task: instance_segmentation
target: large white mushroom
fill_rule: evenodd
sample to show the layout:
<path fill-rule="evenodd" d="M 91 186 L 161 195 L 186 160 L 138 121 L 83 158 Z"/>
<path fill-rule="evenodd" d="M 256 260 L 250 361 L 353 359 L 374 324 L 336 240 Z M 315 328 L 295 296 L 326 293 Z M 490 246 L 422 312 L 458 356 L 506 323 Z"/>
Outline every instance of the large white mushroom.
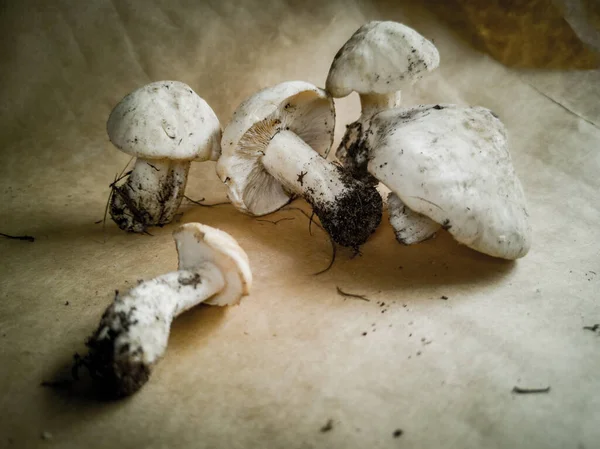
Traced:
<path fill-rule="evenodd" d="M 189 223 L 179 227 L 173 233 L 179 257 L 179 269 L 148 281 L 144 281 L 123 295 L 117 293 L 113 302 L 104 313 L 97 329 L 87 342 L 89 352 L 82 360 L 94 379 L 104 392 L 112 396 L 125 396 L 134 393 L 146 383 L 154 366 L 163 355 L 166 349 L 172 320 L 180 314 L 201 303 L 221 306 L 237 304 L 243 295 L 248 295 L 252 282 L 252 275 L 246 253 L 230 235 L 220 230 L 197 223 Z"/>
<path fill-rule="evenodd" d="M 360 27 L 340 49 L 333 60 L 326 83 L 326 89 L 334 97 L 338 98 L 347 96 L 354 91 L 359 94 L 362 108 L 360 119 L 348 126 L 341 143 L 336 152 L 336 156 L 348 169 L 358 172 L 364 171 L 355 169 L 354 164 L 364 165 L 367 161 L 365 155 L 360 153 L 360 148 L 355 144 L 361 138 L 370 118 L 380 111 L 400 105 L 401 92 L 429 72 L 437 68 L 439 64 L 439 53 L 434 45 L 413 29 L 397 22 L 387 21 L 372 21 Z"/>
<path fill-rule="evenodd" d="M 277 210 L 286 204 L 295 196 L 302 196 L 312 207 L 325 229 L 336 242 L 344 246 L 357 248 L 366 241 L 380 223 L 382 204 L 381 198 L 376 189 L 356 180 L 339 166 L 325 159 L 332 144 L 335 119 L 333 101 L 325 91 L 309 83 L 298 81 L 291 81 L 261 90 L 242 103 L 235 112 L 231 121 L 223 132 L 222 145 L 222 154 L 217 164 L 217 174 L 229 189 L 229 197 L 233 205 L 243 212 L 254 215 L 265 215 Z"/>
<path fill-rule="evenodd" d="M 122 151 L 137 158 L 134 167 L 125 184 L 113 188 L 110 209 L 111 216 L 121 229 L 136 232 L 144 232 L 148 226 L 161 226 L 171 222 L 182 200 L 191 161 L 217 160 L 219 156 L 221 131 L 219 120 L 208 104 L 187 85 L 176 81 L 159 81 L 147 85 L 127 95 L 112 111 L 107 123 L 107 132 L 112 143 Z"/>
<path fill-rule="evenodd" d="M 513 166 L 507 143 L 506 131 L 501 121 L 490 110 L 480 107 L 462 107 L 454 105 L 426 105 L 409 108 L 396 108 L 383 111 L 371 118 L 369 128 L 357 144 L 368 158 L 364 170 L 388 187 L 392 193 L 389 199 L 390 219 L 399 241 L 408 244 L 419 242 L 431 236 L 441 227 L 449 231 L 458 242 L 492 256 L 508 259 L 523 257 L 529 250 L 531 242 L 531 231 L 524 192 Z"/>

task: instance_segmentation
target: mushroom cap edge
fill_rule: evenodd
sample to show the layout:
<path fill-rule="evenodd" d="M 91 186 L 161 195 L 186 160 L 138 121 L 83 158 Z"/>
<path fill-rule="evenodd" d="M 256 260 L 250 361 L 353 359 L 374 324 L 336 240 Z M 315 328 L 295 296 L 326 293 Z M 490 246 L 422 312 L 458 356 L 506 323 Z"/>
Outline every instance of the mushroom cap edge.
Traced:
<path fill-rule="evenodd" d="M 173 231 L 173 236 L 176 242 L 179 262 L 179 269 L 193 270 L 196 266 L 205 262 L 215 263 L 220 269 L 225 280 L 225 286 L 222 291 L 205 301 L 206 304 L 223 306 L 240 303 L 241 297 L 248 295 L 251 288 L 253 279 L 249 261 L 247 254 L 235 239 L 229 234 L 222 230 L 198 223 L 187 223 L 180 226 Z"/>

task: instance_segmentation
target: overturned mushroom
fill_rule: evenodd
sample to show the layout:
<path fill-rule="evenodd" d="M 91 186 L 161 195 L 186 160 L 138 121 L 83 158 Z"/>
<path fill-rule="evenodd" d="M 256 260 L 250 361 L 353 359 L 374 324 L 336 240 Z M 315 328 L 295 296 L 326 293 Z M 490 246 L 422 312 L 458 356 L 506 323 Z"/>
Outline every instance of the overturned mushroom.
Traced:
<path fill-rule="evenodd" d="M 125 184 L 114 188 L 111 199 L 110 212 L 113 219 L 121 229 L 134 232 L 144 232 L 148 226 L 161 226 L 171 222 L 182 200 L 191 161 L 217 160 L 220 153 L 221 127 L 218 119 L 208 104 L 184 83 L 173 81 L 161 81 L 149 84 L 127 95 L 112 111 L 107 123 L 107 132 L 112 143 L 122 151 L 137 158 L 135 165 Z"/>
<path fill-rule="evenodd" d="M 429 237 L 441 227 L 449 231 L 457 241 L 478 251 L 497 257 L 508 259 L 523 257 L 530 249 L 531 231 L 523 189 L 514 169 L 508 149 L 505 129 L 501 121 L 490 111 L 481 107 L 462 107 L 454 105 L 425 105 L 411 108 L 395 108 L 378 113 L 372 119 L 363 139 L 357 143 L 368 160 L 365 170 L 388 187 L 392 192 L 389 200 L 391 224 L 395 227 L 398 240 L 403 243 L 415 243 Z"/>
<path fill-rule="evenodd" d="M 360 153 L 360 147 L 355 143 L 361 139 L 370 118 L 380 111 L 400 105 L 401 90 L 409 86 L 439 65 L 439 53 L 434 45 L 414 30 L 402 24 L 389 21 L 384 22 L 372 21 L 359 28 L 337 53 L 332 63 L 326 83 L 326 89 L 334 98 L 344 97 L 355 91 L 359 94 L 362 108 L 361 116 L 358 120 L 348 126 L 343 139 L 336 152 L 337 158 L 356 176 L 366 174 L 361 168 L 367 164 L 366 155 Z M 375 181 L 367 176 L 365 180 Z"/>
<path fill-rule="evenodd" d="M 238 107 L 231 122 L 224 130 L 222 141 L 222 155 L 217 164 L 217 174 L 228 187 L 230 200 L 239 209 L 246 213 L 254 215 L 264 215 L 277 210 L 286 204 L 296 195 L 302 196 L 312 207 L 326 230 L 336 242 L 344 246 L 357 248 L 364 243 L 380 223 L 382 204 L 381 198 L 376 189 L 354 179 L 339 166 L 325 159 L 332 143 L 335 118 L 333 102 L 325 91 L 305 82 L 294 81 L 283 83 L 260 91 L 249 98 Z"/>
<path fill-rule="evenodd" d="M 82 363 L 88 368 L 92 377 L 107 395 L 119 397 L 133 394 L 146 383 L 154 366 L 165 352 L 172 320 L 178 315 L 201 303 L 223 306 L 238 303 L 243 295 L 248 295 L 252 282 L 252 276 L 246 253 L 230 235 L 220 230 L 196 223 L 187 223 L 173 232 L 179 258 L 179 269 L 148 281 L 144 281 L 123 295 L 117 293 L 114 301 L 105 312 L 97 329 L 87 343 L 89 350 Z"/>

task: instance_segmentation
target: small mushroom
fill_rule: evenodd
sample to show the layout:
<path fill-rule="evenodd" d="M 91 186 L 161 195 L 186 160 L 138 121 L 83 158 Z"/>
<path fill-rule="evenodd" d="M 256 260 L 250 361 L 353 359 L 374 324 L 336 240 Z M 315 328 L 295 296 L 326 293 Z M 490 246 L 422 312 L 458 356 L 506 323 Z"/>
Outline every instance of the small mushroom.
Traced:
<path fill-rule="evenodd" d="M 387 186 L 392 192 L 389 201 L 390 219 L 399 241 L 408 244 L 419 242 L 429 237 L 441 227 L 449 231 L 457 241 L 485 254 L 506 259 L 515 259 L 527 255 L 531 242 L 531 230 L 523 188 L 515 172 L 508 149 L 506 131 L 501 121 L 490 110 L 480 107 L 462 107 L 454 105 L 425 105 L 416 107 L 388 109 L 373 116 L 364 138 L 358 144 L 368 157 L 366 171 Z"/>
<path fill-rule="evenodd" d="M 376 189 L 356 180 L 339 166 L 325 160 L 332 143 L 335 118 L 333 99 L 324 91 L 307 82 L 291 81 L 261 90 L 242 103 L 235 112 L 232 120 L 224 131 L 222 141 L 222 154 L 217 164 L 217 174 L 229 189 L 229 197 L 233 205 L 243 212 L 258 216 L 268 214 L 281 208 L 297 195 L 302 196 L 312 207 L 325 229 L 337 243 L 347 247 L 357 248 L 366 241 L 380 223 L 381 218 L 382 200 Z"/>
<path fill-rule="evenodd" d="M 248 295 L 252 282 L 252 275 L 246 253 L 230 235 L 220 230 L 197 223 L 189 223 L 179 227 L 173 233 L 179 257 L 179 269 L 139 284 L 124 295 L 116 294 L 114 301 L 103 314 L 99 326 L 87 343 L 90 352 L 83 358 L 82 364 L 88 368 L 92 377 L 107 395 L 118 397 L 130 395 L 140 389 L 148 380 L 154 366 L 163 355 L 166 349 L 172 320 L 181 313 L 201 303 L 221 306 L 237 304 L 243 296 Z"/>
<path fill-rule="evenodd" d="M 361 139 L 370 118 L 378 112 L 400 105 L 401 91 L 439 66 L 439 54 L 435 46 L 416 31 L 400 23 L 389 21 L 372 21 L 359 28 L 337 53 L 332 63 L 326 83 L 326 89 L 335 98 L 344 97 L 355 91 L 359 94 L 362 108 L 361 116 L 358 120 L 348 126 L 341 143 L 336 152 L 337 158 L 349 169 L 357 174 L 366 174 L 359 168 L 367 164 L 366 155 L 360 153 L 360 149 L 355 143 Z M 375 181 L 368 177 L 364 180 Z"/>
<path fill-rule="evenodd" d="M 127 95 L 112 111 L 107 123 L 107 132 L 112 143 L 122 151 L 137 158 L 133 169 L 124 185 L 114 187 L 110 208 L 111 217 L 121 229 L 134 232 L 144 232 L 148 226 L 161 226 L 171 222 L 182 200 L 191 161 L 217 160 L 219 156 L 221 131 L 219 120 L 209 105 L 186 84 L 175 81 L 159 81 L 144 86 Z"/>

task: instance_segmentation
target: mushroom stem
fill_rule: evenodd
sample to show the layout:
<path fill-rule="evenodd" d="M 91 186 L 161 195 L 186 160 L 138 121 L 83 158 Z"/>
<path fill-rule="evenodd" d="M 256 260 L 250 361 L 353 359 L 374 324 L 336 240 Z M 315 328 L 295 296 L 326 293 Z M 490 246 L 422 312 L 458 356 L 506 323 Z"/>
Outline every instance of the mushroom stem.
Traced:
<path fill-rule="evenodd" d="M 187 180 L 190 162 L 165 159 L 150 160 L 138 158 L 132 171 L 126 183 L 121 186 L 115 186 L 111 202 L 110 214 L 113 219 L 121 229 L 133 232 L 143 232 L 148 226 L 160 226 L 171 222 L 182 200 Z"/>
<path fill-rule="evenodd" d="M 374 115 L 382 110 L 389 109 L 399 106 L 401 102 L 401 91 L 384 94 L 360 94 L 361 108 L 361 116 L 358 120 L 364 123 L 370 119 Z"/>
<path fill-rule="evenodd" d="M 339 169 L 321 156 L 293 132 L 281 130 L 271 140 L 265 151 L 262 162 L 267 171 L 275 178 L 289 191 L 303 197 L 312 204 L 318 200 L 331 202 L 336 200 L 338 196 L 347 190 L 340 176 Z"/>
<path fill-rule="evenodd" d="M 388 204 L 389 220 L 395 232 L 397 240 L 401 243 L 407 245 L 418 243 L 433 237 L 440 229 L 441 225 L 424 215 L 418 213 L 408 208 L 396 194 L 392 192 L 388 196 Z"/>
<path fill-rule="evenodd" d="M 381 219 L 382 200 L 379 194 L 374 187 L 369 187 L 354 179 L 340 167 L 326 160 L 318 154 L 306 143 L 293 132 L 284 130 L 277 133 L 266 147 L 262 162 L 265 169 L 289 191 L 305 198 L 312 207 L 326 230 L 336 242 L 342 245 L 357 248 L 365 242 L 378 225 Z"/>
<path fill-rule="evenodd" d="M 154 365 L 162 356 L 166 349 L 172 320 L 179 314 L 208 299 L 223 290 L 225 286 L 225 279 L 219 268 L 214 263 L 204 262 L 193 270 L 181 270 L 165 274 L 151 280 L 142 282 L 123 296 L 116 295 L 114 301 L 105 312 L 97 329 L 87 343 L 89 352 L 84 361 L 92 376 L 106 393 L 118 397 L 125 396 L 133 393 L 146 383 Z"/>

